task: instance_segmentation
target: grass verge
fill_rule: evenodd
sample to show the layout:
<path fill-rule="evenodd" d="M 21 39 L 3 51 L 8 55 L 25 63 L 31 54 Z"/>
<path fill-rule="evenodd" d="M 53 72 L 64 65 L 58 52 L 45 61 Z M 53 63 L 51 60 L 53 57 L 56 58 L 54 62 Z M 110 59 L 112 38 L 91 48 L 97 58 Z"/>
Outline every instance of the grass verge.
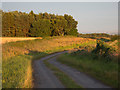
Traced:
<path fill-rule="evenodd" d="M 31 63 L 32 62 L 31 59 L 28 63 L 28 66 L 25 78 L 24 85 L 23 87 L 26 88 L 32 88 L 33 87 L 32 80 L 33 82 L 32 78 L 33 79 L 32 75 L 32 71 L 33 71 Z"/>
<path fill-rule="evenodd" d="M 28 67 L 31 67 L 28 65 L 32 65 L 29 63 L 31 63 L 30 59 L 31 57 L 26 55 L 22 55 L 20 56 L 13 57 L 7 60 L 10 60 L 8 61 L 3 61 L 2 64 L 2 68 L 3 66 L 2 71 L 2 87 L 5 88 L 12 88 L 10 87 L 19 88 L 23 88 L 24 84 L 23 82 L 26 80 L 26 77 L 25 77 L 28 71 Z M 28 76 L 27 78 L 29 78 Z"/>
<path fill-rule="evenodd" d="M 50 59 L 46 60 L 43 61 L 46 66 L 53 71 L 56 76 L 62 83 L 66 88 L 83 88 L 77 84 L 67 75 L 56 67 L 49 63 L 48 60 Z"/>

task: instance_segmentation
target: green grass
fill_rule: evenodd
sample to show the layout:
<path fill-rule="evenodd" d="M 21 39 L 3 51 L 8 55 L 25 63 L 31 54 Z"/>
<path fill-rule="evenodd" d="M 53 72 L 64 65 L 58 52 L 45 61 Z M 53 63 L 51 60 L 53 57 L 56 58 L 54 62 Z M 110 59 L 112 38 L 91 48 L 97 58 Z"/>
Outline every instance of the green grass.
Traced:
<path fill-rule="evenodd" d="M 53 71 L 56 76 L 66 88 L 83 88 L 77 84 L 67 75 L 59 69 L 48 62 L 49 58 L 48 60 L 44 60 L 44 64 L 50 69 Z"/>
<path fill-rule="evenodd" d="M 105 84 L 109 85 L 116 88 L 117 86 L 118 88 L 118 64 L 117 62 L 113 62 L 113 61 L 107 63 L 103 60 L 93 60 L 92 56 L 88 54 L 80 55 L 79 54 L 77 55 L 66 54 L 68 53 L 61 55 L 58 57 L 58 61 L 62 63 L 70 66 L 88 74 L 101 81 Z"/>
<path fill-rule="evenodd" d="M 22 88 L 24 84 L 22 83 L 25 81 L 25 77 L 27 70 L 26 72 L 27 69 L 26 68 L 28 67 L 28 63 L 31 62 L 30 59 L 30 57 L 26 55 L 21 55 L 23 56 L 18 56 L 14 57 L 2 62 L 2 72 L 3 70 L 2 75 L 2 87 L 5 88 L 12 88 L 10 87 L 18 88 Z"/>

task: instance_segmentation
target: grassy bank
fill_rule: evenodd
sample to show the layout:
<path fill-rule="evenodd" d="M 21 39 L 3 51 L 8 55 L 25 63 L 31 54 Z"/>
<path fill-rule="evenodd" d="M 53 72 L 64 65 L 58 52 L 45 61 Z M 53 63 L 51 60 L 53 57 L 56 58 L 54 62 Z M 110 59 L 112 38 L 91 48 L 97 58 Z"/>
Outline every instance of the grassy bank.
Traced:
<path fill-rule="evenodd" d="M 27 87 L 32 87 L 32 67 L 31 69 L 32 64 L 32 60 L 36 60 L 42 57 L 55 52 L 71 49 L 75 48 L 79 48 L 79 46 L 83 47 L 88 44 L 94 46 L 95 46 L 96 42 L 96 40 L 90 39 L 85 39 L 77 37 L 69 36 L 65 36 L 67 37 L 50 37 L 44 38 L 40 40 L 40 39 L 24 41 L 20 41 L 7 43 L 2 45 L 2 69 L 3 67 L 2 75 L 3 81 L 2 79 L 3 84 L 3 88 L 13 88 L 22 87 L 20 88 Z"/>
<path fill-rule="evenodd" d="M 77 53 L 73 54 L 74 53 L 70 54 L 72 53 L 66 54 L 68 53 L 59 56 L 58 59 L 58 61 L 62 63 L 77 69 L 88 74 L 101 81 L 105 84 L 109 85 L 113 87 L 118 87 L 118 63 L 115 61 L 108 62 L 106 63 L 104 59 L 101 59 L 97 60 L 99 59 L 94 60 L 92 54 L 87 52 L 88 53 L 82 52 L 78 54 Z"/>
<path fill-rule="evenodd" d="M 56 67 L 54 66 L 48 62 L 49 58 L 48 60 L 44 60 L 44 64 L 50 69 L 51 69 L 56 76 L 66 88 L 83 88 L 77 84 L 67 75 Z"/>

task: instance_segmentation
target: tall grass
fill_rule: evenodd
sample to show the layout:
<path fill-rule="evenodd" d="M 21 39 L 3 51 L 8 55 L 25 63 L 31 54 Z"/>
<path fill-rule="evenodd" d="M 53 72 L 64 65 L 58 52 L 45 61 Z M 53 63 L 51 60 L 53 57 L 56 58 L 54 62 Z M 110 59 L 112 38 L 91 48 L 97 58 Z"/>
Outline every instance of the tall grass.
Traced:
<path fill-rule="evenodd" d="M 43 40 L 38 39 L 34 40 L 24 41 L 11 42 L 9 43 L 3 44 L 2 49 L 2 62 L 3 60 L 2 69 L 3 67 L 2 75 L 3 81 L 2 79 L 3 84 L 3 88 L 19 88 L 28 87 L 32 87 L 32 60 L 35 60 L 47 55 L 51 53 L 75 48 L 79 48 L 79 46 L 83 47 L 88 44 L 94 46 L 95 46 L 96 42 L 96 40 L 92 39 L 87 39 L 76 37 L 71 36 L 68 36 L 64 37 L 48 37 L 41 39 Z"/>

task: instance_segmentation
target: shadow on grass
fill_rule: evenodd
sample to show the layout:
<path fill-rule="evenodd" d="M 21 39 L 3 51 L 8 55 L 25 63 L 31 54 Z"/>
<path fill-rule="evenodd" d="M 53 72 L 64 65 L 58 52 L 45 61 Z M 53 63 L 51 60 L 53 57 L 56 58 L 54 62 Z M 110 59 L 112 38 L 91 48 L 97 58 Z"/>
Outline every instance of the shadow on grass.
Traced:
<path fill-rule="evenodd" d="M 111 41 L 111 40 L 103 38 L 99 38 L 101 39 L 97 39 L 105 42 L 107 42 Z"/>
<path fill-rule="evenodd" d="M 31 56 L 32 58 L 32 60 L 37 60 L 45 56 L 50 55 L 48 53 L 36 51 L 28 50 L 30 52 L 27 54 L 25 54 Z"/>

